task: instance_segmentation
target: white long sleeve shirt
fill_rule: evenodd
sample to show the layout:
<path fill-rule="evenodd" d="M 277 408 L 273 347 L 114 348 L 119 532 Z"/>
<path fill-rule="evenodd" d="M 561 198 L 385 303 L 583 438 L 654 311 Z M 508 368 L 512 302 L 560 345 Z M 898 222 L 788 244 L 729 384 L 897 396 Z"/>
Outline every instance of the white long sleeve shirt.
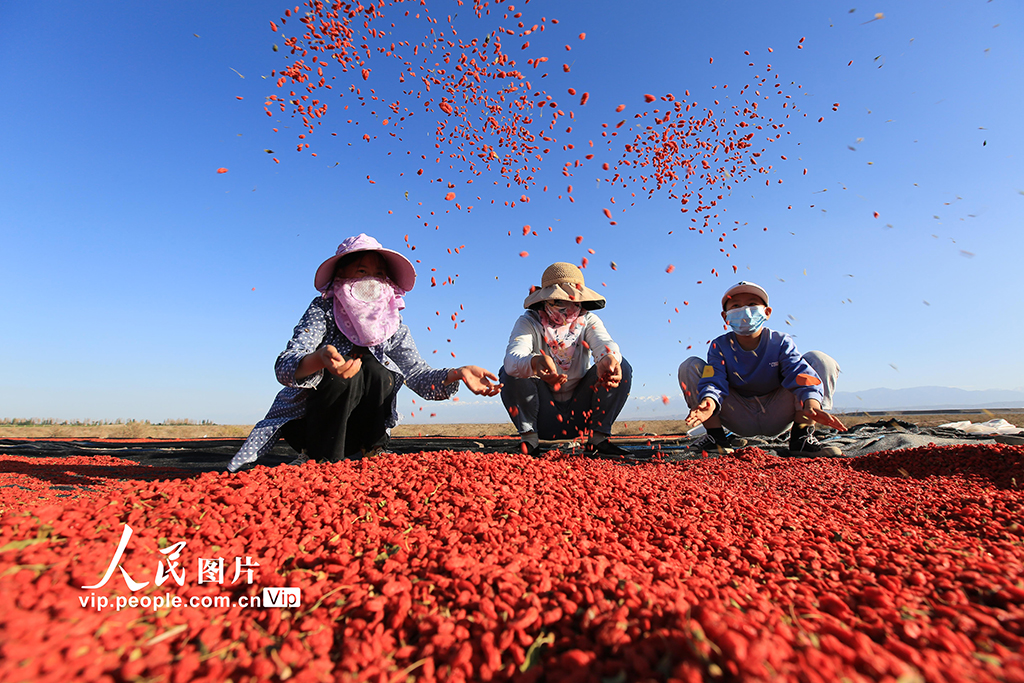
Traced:
<path fill-rule="evenodd" d="M 599 317 L 591 311 L 584 311 L 579 318 L 583 320 L 583 330 L 576 344 L 566 383 L 553 395 L 558 402 L 570 399 L 576 386 L 589 369 L 591 354 L 596 364 L 609 353 L 621 362 L 622 358 L 618 345 L 611 338 Z M 551 356 L 554 350 L 544 341 L 543 326 L 537 311 L 529 310 L 516 321 L 511 333 L 504 360 L 504 370 L 510 377 L 527 378 L 535 375 L 531 365 L 533 357 L 545 354 Z"/>

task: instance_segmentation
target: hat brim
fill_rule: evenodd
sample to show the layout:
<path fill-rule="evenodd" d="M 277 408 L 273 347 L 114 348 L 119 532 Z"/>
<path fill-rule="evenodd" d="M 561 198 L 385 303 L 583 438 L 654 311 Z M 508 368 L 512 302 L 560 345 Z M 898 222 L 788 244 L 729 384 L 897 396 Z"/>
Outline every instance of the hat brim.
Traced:
<path fill-rule="evenodd" d="M 725 293 L 722 299 L 722 306 L 724 311 L 729 299 L 740 294 L 752 294 L 757 296 L 765 302 L 765 306 L 769 305 L 769 300 L 767 292 L 758 285 L 749 284 L 735 286 Z"/>
<path fill-rule="evenodd" d="M 375 252 L 381 255 L 386 263 L 390 278 L 399 288 L 407 292 L 413 289 L 416 279 L 416 272 L 414 267 L 408 259 L 398 252 L 383 248 L 378 249 L 358 249 L 328 258 L 317 268 L 314 285 L 317 290 L 322 292 L 326 290 L 333 279 L 335 267 L 338 260 L 351 254 L 362 252 Z"/>
<path fill-rule="evenodd" d="M 597 310 L 605 307 L 607 301 L 595 291 L 585 286 L 566 283 L 558 283 L 545 288 L 540 288 L 531 293 L 524 301 L 524 308 L 528 309 L 536 307 L 549 300 L 577 302 L 584 310 Z"/>

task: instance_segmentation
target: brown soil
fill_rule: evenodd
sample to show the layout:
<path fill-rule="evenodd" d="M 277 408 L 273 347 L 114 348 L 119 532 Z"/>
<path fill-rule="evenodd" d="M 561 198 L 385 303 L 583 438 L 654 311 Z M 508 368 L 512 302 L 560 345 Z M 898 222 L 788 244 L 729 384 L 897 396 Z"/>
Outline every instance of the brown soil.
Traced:
<path fill-rule="evenodd" d="M 154 425 L 142 423 L 130 423 L 119 425 L 0 425 L 0 438 L 56 438 L 101 439 L 115 438 L 128 439 L 187 439 L 210 438 L 245 438 L 249 433 L 253 425 Z"/>
<path fill-rule="evenodd" d="M 245 438 L 251 429 L 252 425 L 152 425 L 141 423 L 131 423 L 120 425 L 36 425 L 22 426 L 0 425 L 0 438 L 55 438 L 104 439 L 109 438 L 148 439 Z M 977 423 L 1000 418 L 1020 427 L 1024 427 L 1024 411 L 997 411 L 972 413 L 908 414 L 889 413 L 851 414 L 838 416 L 846 426 L 894 418 L 924 427 L 932 427 L 951 422 L 966 421 Z M 511 422 L 500 424 L 433 424 L 401 425 L 393 431 L 393 436 L 433 436 L 454 437 L 509 436 L 516 433 Z M 614 424 L 613 433 L 619 436 L 685 434 L 688 430 L 682 420 L 638 420 Z"/>
<path fill-rule="evenodd" d="M 847 427 L 883 420 L 895 419 L 924 427 L 935 427 L 946 423 L 968 421 L 976 424 L 996 419 L 1002 419 L 1018 427 L 1024 427 L 1024 410 L 983 410 L 975 413 L 938 413 L 916 414 L 882 413 L 861 413 L 838 415 Z"/>

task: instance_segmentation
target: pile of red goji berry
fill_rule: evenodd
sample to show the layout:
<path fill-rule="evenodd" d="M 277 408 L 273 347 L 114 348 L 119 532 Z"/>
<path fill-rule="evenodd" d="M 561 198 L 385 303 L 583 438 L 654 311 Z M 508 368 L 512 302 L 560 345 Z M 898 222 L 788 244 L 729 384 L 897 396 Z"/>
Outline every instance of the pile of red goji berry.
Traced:
<path fill-rule="evenodd" d="M 0 459 L 0 513 L 36 502 L 42 503 L 70 499 L 107 492 L 122 479 L 132 479 L 136 485 L 141 480 L 151 480 L 175 471 L 141 466 L 133 461 L 107 456 L 70 456 L 60 457 L 18 456 L 2 455 Z M 185 475 L 189 472 L 179 472 Z"/>
<path fill-rule="evenodd" d="M 572 680 L 1024 681 L 1024 528 L 1021 524 L 1024 447 L 971 445 L 894 451 L 848 460 L 781 459 L 750 447 L 719 459 L 626 466 L 549 453 L 544 459 L 464 452 L 431 452 L 344 463 L 265 468 L 161 481 L 109 481 L 100 491 L 39 501 L 44 489 L 30 485 L 22 503 L 6 505 L 0 530 L 0 680 L 370 680 Z M 229 597 L 232 606 L 96 609 L 95 599 L 168 595 L 186 598 Z M 298 608 L 241 607 L 238 600 L 271 587 L 301 588 Z M 222 580 L 197 582 L 199 562 L 224 558 Z M 155 581 L 177 543 L 182 580 Z M 126 577 L 111 564 L 127 526 L 133 530 L 119 562 Z M 32 480 L 32 470 L 21 465 L 3 481 Z M 253 570 L 252 583 L 232 570 L 242 557 Z M 147 585 L 132 593 L 125 578 Z M 62 462 L 36 461 L 57 472 Z"/>

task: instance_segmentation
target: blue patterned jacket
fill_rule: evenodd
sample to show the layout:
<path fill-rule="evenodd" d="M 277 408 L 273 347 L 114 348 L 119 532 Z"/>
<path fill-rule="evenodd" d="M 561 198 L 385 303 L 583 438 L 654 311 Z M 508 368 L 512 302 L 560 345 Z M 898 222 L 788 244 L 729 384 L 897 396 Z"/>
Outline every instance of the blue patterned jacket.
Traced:
<path fill-rule="evenodd" d="M 280 391 L 265 418 L 256 424 L 242 447 L 229 464 L 229 471 L 236 471 L 246 464 L 253 462 L 272 449 L 277 440 L 277 432 L 286 422 L 305 416 L 308 393 L 320 383 L 324 370 L 319 371 L 299 381 L 295 381 L 295 373 L 301 359 L 326 345 L 332 345 L 343 355 L 348 354 L 355 346 L 338 328 L 335 322 L 332 300 L 318 297 L 312 301 L 294 330 L 293 335 L 286 348 L 278 357 L 275 366 L 277 380 L 286 387 Z M 384 367 L 395 373 L 396 379 L 392 395 L 392 413 L 385 426 L 389 430 L 398 424 L 397 393 L 404 383 L 424 399 L 442 401 L 457 393 L 460 382 L 443 385 L 450 369 L 432 369 L 420 355 L 408 327 L 403 322 L 393 336 L 369 350 Z"/>

